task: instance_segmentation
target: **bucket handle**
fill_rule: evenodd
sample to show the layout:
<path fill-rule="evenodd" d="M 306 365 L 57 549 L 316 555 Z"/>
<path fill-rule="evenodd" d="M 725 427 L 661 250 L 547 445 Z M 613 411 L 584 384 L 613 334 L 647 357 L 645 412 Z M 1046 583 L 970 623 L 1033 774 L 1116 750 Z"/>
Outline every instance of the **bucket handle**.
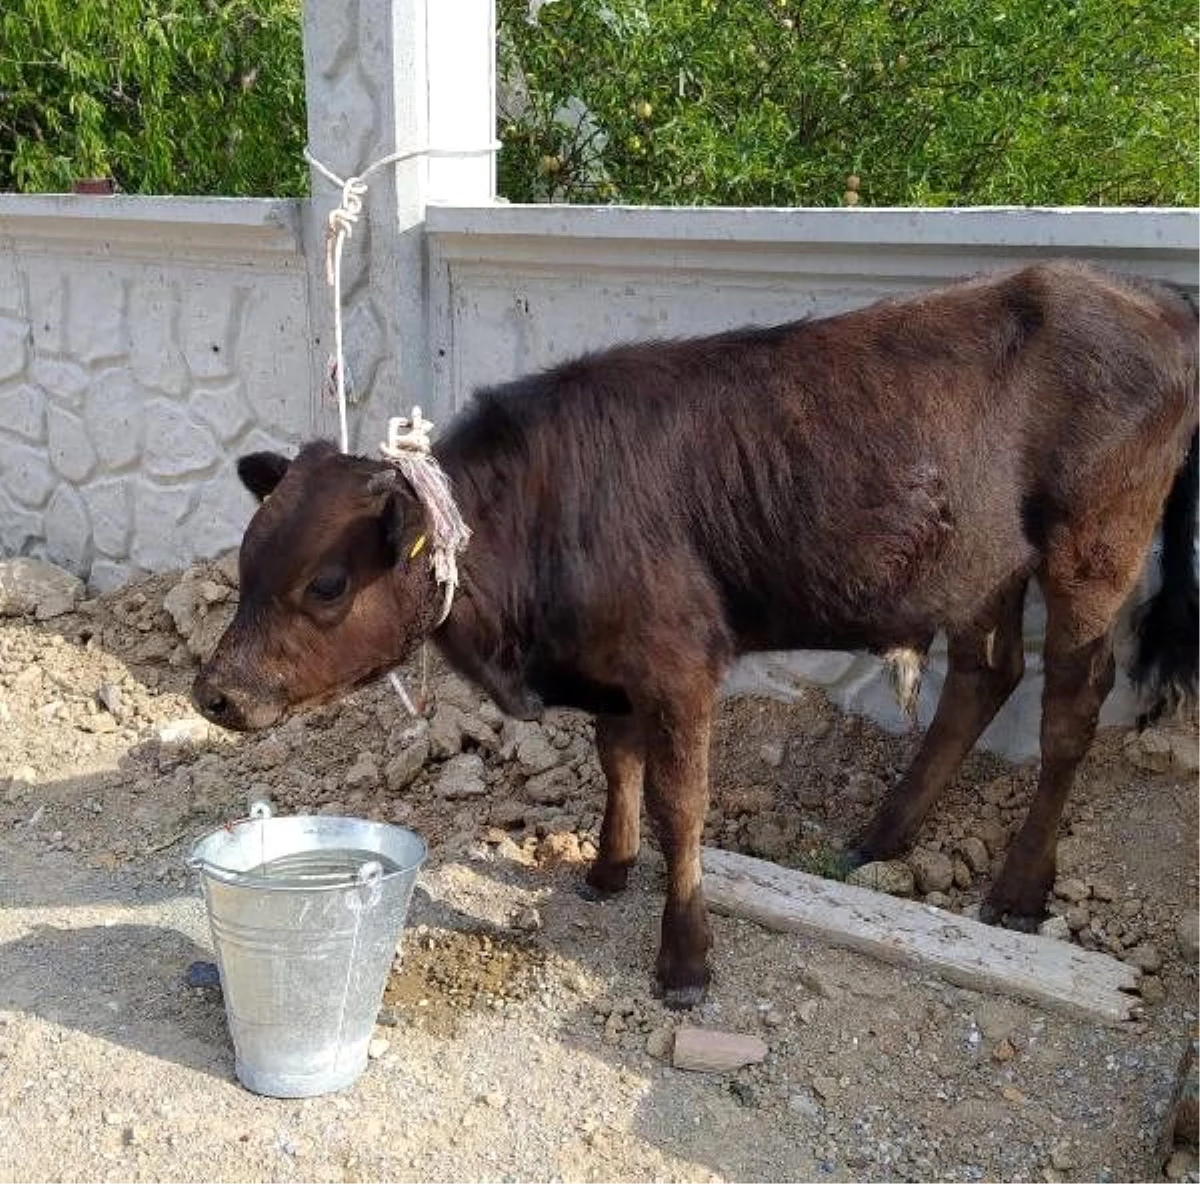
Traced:
<path fill-rule="evenodd" d="M 270 800 L 261 798 L 250 800 L 246 817 L 233 820 L 225 824 L 225 829 L 230 830 L 240 823 L 248 821 L 265 821 L 275 816 Z M 233 873 L 209 863 L 195 854 L 189 854 L 184 861 L 189 870 L 202 873 L 207 872 L 219 879 L 233 877 Z"/>

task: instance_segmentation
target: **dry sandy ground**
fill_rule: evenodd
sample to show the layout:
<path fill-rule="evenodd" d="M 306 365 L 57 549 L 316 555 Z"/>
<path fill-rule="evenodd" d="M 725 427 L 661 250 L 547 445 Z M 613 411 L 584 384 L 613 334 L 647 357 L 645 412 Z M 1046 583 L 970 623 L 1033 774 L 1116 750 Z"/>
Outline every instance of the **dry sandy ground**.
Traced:
<path fill-rule="evenodd" d="M 572 1180 L 1161 1179 L 1181 1055 L 1197 1024 L 1195 947 L 1197 802 L 1193 775 L 1152 772 L 1129 762 L 1123 735 L 1103 734 L 1087 761 L 1063 827 L 1059 865 L 1075 941 L 1115 951 L 1149 968 L 1143 1019 L 1114 1031 L 727 918 L 716 918 L 716 978 L 709 1002 L 686 1022 L 762 1036 L 770 1048 L 764 1063 L 722 1075 L 678 1072 L 661 1055 L 679 1018 L 653 998 L 650 979 L 661 894 L 661 861 L 650 847 L 627 894 L 606 903 L 588 903 L 574 890 L 594 843 L 602 797 L 585 721 L 562 715 L 546 728 L 516 731 L 456 680 L 435 674 L 439 708 L 430 730 L 409 725 L 384 686 L 257 738 L 233 738 L 199 727 L 185 698 L 193 660 L 162 600 L 178 576 L 127 588 L 49 622 L 0 621 L 0 1180 Z M 389 1046 L 348 1092 L 299 1102 L 258 1098 L 237 1085 L 219 990 L 186 985 L 187 966 L 212 956 L 202 902 L 181 861 L 196 836 L 235 816 L 260 792 L 284 811 L 344 811 L 401 822 L 423 833 L 431 847 L 378 1030 Z M 834 866 L 836 853 L 910 755 L 914 741 L 839 715 L 816 693 L 792 704 L 739 700 L 726 703 L 714 738 L 714 802 L 706 840 L 815 870 Z M 974 756 L 921 838 L 955 870 L 937 901 L 960 911 L 976 905 L 1029 795 L 1033 771 Z M 182 626 L 199 649 L 218 627 L 231 597 L 227 567 L 192 573 L 200 607 Z M 1182 1150 L 1170 1174 L 1196 1179 L 1194 1155 Z"/>

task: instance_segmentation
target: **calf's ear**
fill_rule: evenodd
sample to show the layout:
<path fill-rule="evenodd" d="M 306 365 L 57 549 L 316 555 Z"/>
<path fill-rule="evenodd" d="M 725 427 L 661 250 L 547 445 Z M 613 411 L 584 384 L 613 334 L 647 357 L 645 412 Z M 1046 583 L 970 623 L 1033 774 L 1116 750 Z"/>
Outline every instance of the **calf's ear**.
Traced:
<path fill-rule="evenodd" d="M 290 462 L 285 456 L 272 452 L 256 452 L 240 457 L 237 463 L 237 472 L 245 487 L 261 502 L 275 489 L 288 469 Z"/>

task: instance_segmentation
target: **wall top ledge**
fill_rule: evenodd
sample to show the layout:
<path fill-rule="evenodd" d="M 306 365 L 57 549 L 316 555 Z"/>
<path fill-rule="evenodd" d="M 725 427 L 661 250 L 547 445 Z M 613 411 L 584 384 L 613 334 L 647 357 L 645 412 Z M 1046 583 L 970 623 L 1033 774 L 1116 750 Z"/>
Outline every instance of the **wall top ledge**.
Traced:
<path fill-rule="evenodd" d="M 218 258 L 227 261 L 262 262 L 273 256 L 278 266 L 290 257 L 302 267 L 301 200 L 283 199 L 174 197 L 127 195 L 104 196 L 0 194 L 0 245 L 9 250 L 58 251 L 116 257 Z"/>
<path fill-rule="evenodd" d="M 522 205 L 500 203 L 472 206 L 430 206 L 426 226 L 437 237 L 524 237 L 721 243 L 745 247 L 758 243 L 876 248 L 881 244 L 899 247 L 964 246 L 999 249 L 1162 250 L 1196 252 L 1200 210 L 1190 208 L 1039 207 L 888 208 L 763 208 Z"/>

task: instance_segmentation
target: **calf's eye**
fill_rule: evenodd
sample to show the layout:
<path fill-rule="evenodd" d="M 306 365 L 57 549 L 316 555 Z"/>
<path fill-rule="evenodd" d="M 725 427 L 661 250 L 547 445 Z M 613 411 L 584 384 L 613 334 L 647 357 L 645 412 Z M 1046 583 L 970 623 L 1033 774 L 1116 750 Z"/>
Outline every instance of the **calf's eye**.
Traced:
<path fill-rule="evenodd" d="M 330 602 L 337 600 L 345 593 L 348 585 L 348 575 L 343 571 L 330 571 L 318 574 L 308 585 L 306 589 L 306 594 L 316 600 Z"/>

